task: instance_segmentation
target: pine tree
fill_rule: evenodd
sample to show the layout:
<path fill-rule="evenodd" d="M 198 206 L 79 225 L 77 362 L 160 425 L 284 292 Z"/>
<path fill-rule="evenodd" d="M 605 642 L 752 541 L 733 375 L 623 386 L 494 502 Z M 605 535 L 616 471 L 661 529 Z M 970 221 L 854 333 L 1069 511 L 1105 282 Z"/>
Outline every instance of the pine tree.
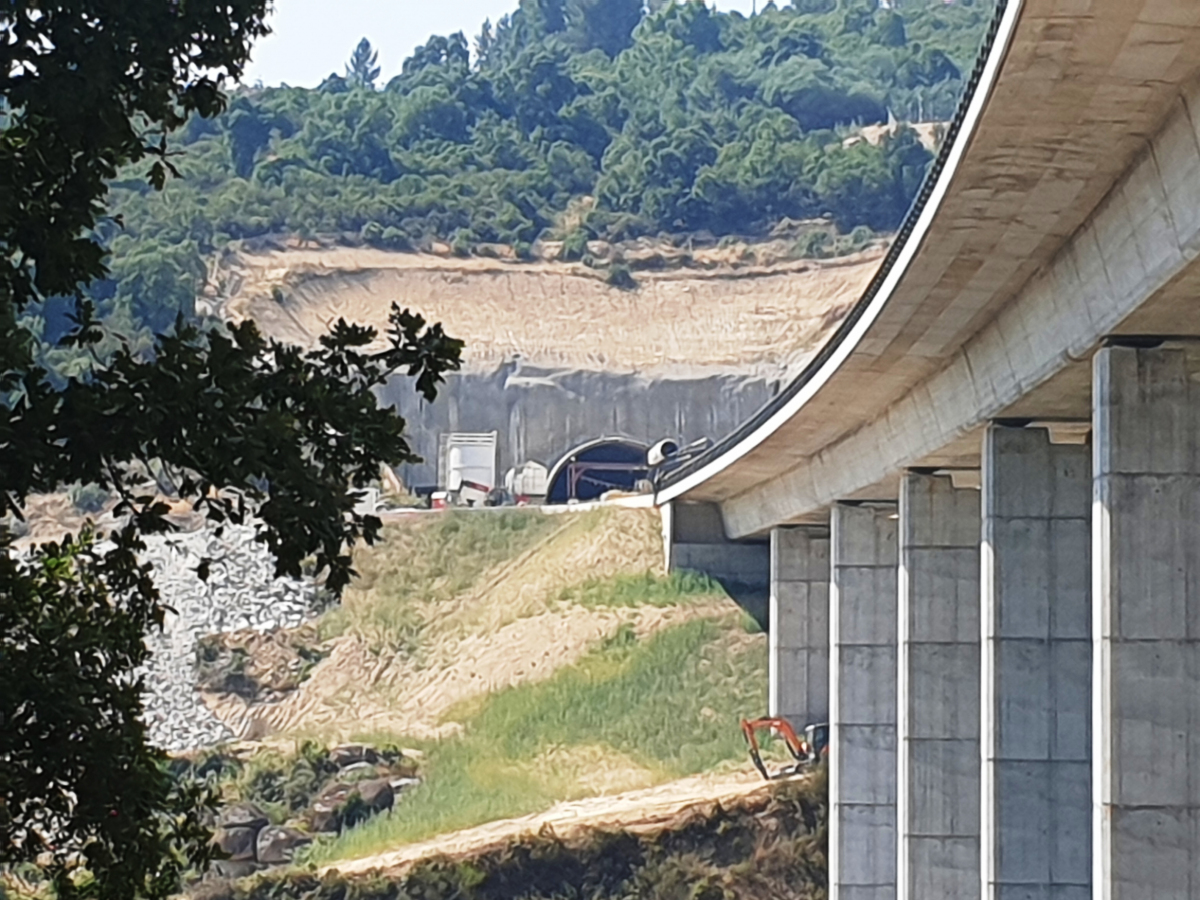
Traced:
<path fill-rule="evenodd" d="M 375 88 L 375 83 L 381 73 L 381 68 L 376 65 L 378 58 L 378 52 L 374 51 L 368 39 L 364 37 L 357 46 L 346 67 L 345 74 L 346 81 L 353 87 Z"/>

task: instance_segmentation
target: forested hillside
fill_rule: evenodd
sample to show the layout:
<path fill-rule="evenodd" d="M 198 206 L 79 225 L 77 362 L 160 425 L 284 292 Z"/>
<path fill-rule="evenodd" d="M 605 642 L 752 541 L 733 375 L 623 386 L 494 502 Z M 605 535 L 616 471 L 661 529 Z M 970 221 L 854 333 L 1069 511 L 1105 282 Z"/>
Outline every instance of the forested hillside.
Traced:
<path fill-rule="evenodd" d="M 194 119 L 171 140 L 179 175 L 158 192 L 134 171 L 112 184 L 115 219 L 103 234 L 112 249 L 112 278 L 95 286 L 94 296 L 126 333 L 167 327 L 180 312 L 189 315 L 206 256 L 240 239 L 283 234 L 406 250 L 439 239 L 466 255 L 485 243 L 511 244 L 520 256 L 538 238 L 566 239 L 568 253 L 580 254 L 588 238 L 616 240 L 662 234 L 760 235 L 782 219 L 830 218 L 843 234 L 891 231 L 900 223 L 931 159 L 911 129 L 901 129 L 878 145 L 845 140 L 856 126 L 889 121 L 943 121 L 951 117 L 993 7 L 993 0 L 891 0 L 805 0 L 781 7 L 770 2 L 754 16 L 715 13 L 697 0 L 587 0 L 520 0 L 519 8 L 471 40 L 462 34 L 433 38 L 404 63 L 402 74 L 382 85 L 368 45 L 361 45 L 342 75 L 332 75 L 320 88 L 243 88 L 217 120 Z"/>

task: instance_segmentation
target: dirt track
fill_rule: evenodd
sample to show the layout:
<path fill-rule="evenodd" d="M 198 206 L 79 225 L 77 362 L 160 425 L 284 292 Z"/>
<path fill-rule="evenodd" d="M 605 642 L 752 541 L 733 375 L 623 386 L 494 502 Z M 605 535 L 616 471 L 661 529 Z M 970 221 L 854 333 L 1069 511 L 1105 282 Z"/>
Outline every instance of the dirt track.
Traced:
<path fill-rule="evenodd" d="M 559 803 L 544 813 L 495 822 L 408 845 L 400 849 L 357 860 L 342 862 L 326 867 L 323 872 L 336 871 L 346 876 L 378 871 L 388 876 L 396 876 L 417 863 L 435 856 L 456 859 L 481 854 L 510 843 L 522 836 L 550 830 L 559 838 L 568 839 L 580 832 L 597 829 L 619 829 L 636 833 L 658 831 L 697 808 L 706 808 L 769 789 L 769 785 L 752 769 L 731 774 L 696 776 L 648 789 L 572 802 Z"/>

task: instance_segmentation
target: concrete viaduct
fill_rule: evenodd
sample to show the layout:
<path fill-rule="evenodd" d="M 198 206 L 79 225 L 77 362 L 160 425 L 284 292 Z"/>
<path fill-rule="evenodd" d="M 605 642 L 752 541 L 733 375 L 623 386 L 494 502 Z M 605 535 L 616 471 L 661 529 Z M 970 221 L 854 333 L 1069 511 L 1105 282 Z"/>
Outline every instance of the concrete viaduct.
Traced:
<path fill-rule="evenodd" d="M 1200 900 L 1200 261 L 1200 0 L 1002 0 L 968 94 L 918 202 L 877 278 L 829 345 L 770 406 L 662 486 L 674 564 L 745 573 L 769 554 L 772 630 L 772 708 L 797 722 L 830 721 L 830 894 L 836 900 L 1100 900 Z"/>

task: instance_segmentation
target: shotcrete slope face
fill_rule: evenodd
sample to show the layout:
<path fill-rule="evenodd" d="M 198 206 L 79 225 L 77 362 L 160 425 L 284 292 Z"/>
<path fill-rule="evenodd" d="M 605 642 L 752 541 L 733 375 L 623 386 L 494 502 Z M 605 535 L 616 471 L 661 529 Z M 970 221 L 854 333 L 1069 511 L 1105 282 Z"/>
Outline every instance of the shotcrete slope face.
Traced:
<path fill-rule="evenodd" d="M 613 372 L 754 372 L 786 377 L 812 355 L 858 297 L 879 265 L 879 250 L 834 261 L 792 261 L 769 266 L 735 266 L 734 253 L 715 250 L 702 260 L 711 270 L 690 269 L 636 273 L 638 288 L 624 291 L 606 284 L 598 273 L 580 265 L 556 263 L 515 264 L 485 259 L 456 259 L 364 249 L 292 249 L 239 255 L 222 275 L 230 295 L 221 312 L 230 319 L 253 318 L 267 334 L 308 346 L 338 318 L 382 327 L 392 301 L 415 310 L 467 341 L 466 370 L 491 371 L 514 357 L 538 367 Z"/>

